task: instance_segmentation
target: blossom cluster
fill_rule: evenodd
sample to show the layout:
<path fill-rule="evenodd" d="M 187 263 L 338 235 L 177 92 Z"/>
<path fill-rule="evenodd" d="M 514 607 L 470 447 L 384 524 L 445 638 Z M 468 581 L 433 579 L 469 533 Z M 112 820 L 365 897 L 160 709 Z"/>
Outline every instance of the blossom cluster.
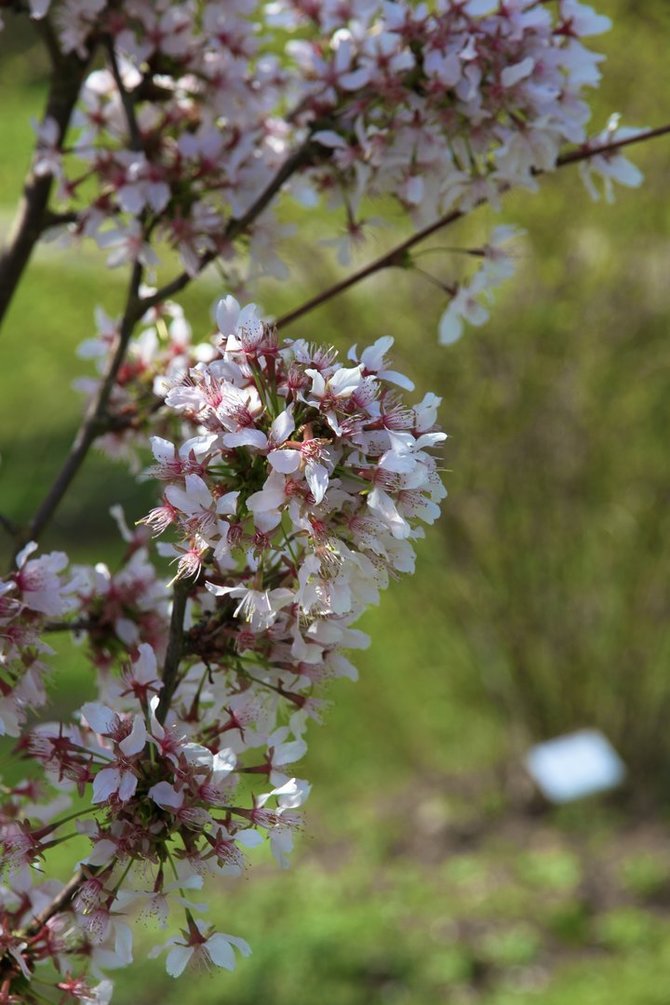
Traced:
<path fill-rule="evenodd" d="M 335 4 L 314 5 L 309 9 L 321 35 L 330 35 L 328 47 L 317 37 L 288 42 L 287 50 L 301 69 L 306 82 L 304 101 L 311 114 L 331 127 L 317 131 L 313 137 L 333 152 L 321 185 L 332 186 L 334 165 L 339 189 L 346 189 L 354 212 L 365 195 L 394 193 L 417 220 L 428 221 L 454 207 L 469 208 L 481 200 L 496 202 L 501 191 L 510 186 L 535 186 L 534 173 L 553 169 L 563 142 L 583 143 L 590 113 L 583 90 L 598 83 L 601 57 L 588 50 L 581 40 L 609 29 L 610 21 L 575 0 L 561 0 L 556 6 L 521 0 L 512 3 L 482 2 L 443 2 L 436 4 L 362 3 L 349 26 L 334 25 Z M 297 27 L 305 23 L 302 4 L 276 3 L 282 22 Z"/>
<path fill-rule="evenodd" d="M 72 593 L 72 579 L 67 576 L 68 556 L 61 551 L 30 558 L 38 546 L 32 542 L 18 553 L 15 564 L 17 569 L 0 583 L 0 735 L 18 736 L 29 711 L 43 707 L 47 700 L 45 681 L 49 668 L 45 661 L 54 651 L 41 637 L 49 619 L 62 617 L 76 606 Z"/>
<path fill-rule="evenodd" d="M 610 20 L 576 0 L 539 5 L 535 0 L 445 0 L 431 5 L 372 0 L 310 4 L 289 0 L 269 4 L 251 0 L 194 0 L 176 5 L 164 0 L 134 0 L 123 5 L 66 0 L 51 10 L 64 53 L 106 51 L 107 65 L 90 73 L 83 85 L 69 136 L 49 117 L 39 125 L 35 172 L 56 175 L 66 237 L 92 237 L 107 253 L 110 267 L 134 261 L 152 269 L 166 244 L 176 249 L 187 272 L 195 276 L 207 261 L 218 257 L 232 282 L 238 277 L 240 252 L 246 253 L 248 278 L 264 273 L 286 276 L 280 240 L 286 229 L 275 217 L 274 199 L 283 188 L 307 208 L 322 202 L 336 211 L 343 236 L 325 238 L 338 246 L 344 262 L 373 221 L 367 211 L 373 200 L 392 197 L 415 224 L 431 221 L 451 210 L 466 211 L 485 201 L 498 208 L 501 193 L 513 187 L 537 188 L 537 174 L 554 169 L 565 143 L 586 145 L 590 111 L 584 93 L 598 84 L 602 57 L 590 51 L 583 40 L 607 30 Z M 589 171 L 634 185 L 638 176 L 621 154 L 594 159 Z M 35 17 L 46 14 L 47 3 L 33 7 Z"/>
<path fill-rule="evenodd" d="M 107 408 L 108 416 L 107 431 L 98 439 L 98 447 L 111 457 L 126 462 L 134 473 L 138 473 L 143 465 L 139 448 L 148 445 L 147 430 L 168 432 L 178 426 L 164 410 L 157 414 L 170 382 L 186 373 L 192 365 L 211 360 L 217 352 L 210 341 L 193 344 L 191 327 L 178 303 L 167 300 L 156 304 L 143 315 L 139 333 L 129 340 L 123 364 L 116 374 Z M 83 341 L 77 350 L 80 357 L 94 362 L 98 376 L 79 377 L 72 385 L 91 399 L 97 392 L 118 346 L 120 319 L 109 317 L 101 307 L 95 310 L 96 335 Z M 144 285 L 140 291 L 146 298 L 157 291 Z"/>
<path fill-rule="evenodd" d="M 192 961 L 230 968 L 249 948 L 243 939 L 213 930 L 202 915 L 207 905 L 192 899 L 209 875 L 240 875 L 252 850 L 267 840 L 278 862 L 285 866 L 309 786 L 292 768 L 306 753 L 306 725 L 324 712 L 323 685 L 333 678 L 357 676 L 347 651 L 368 645 L 368 638 L 353 624 L 394 576 L 414 570 L 413 543 L 437 517 L 444 492 L 433 451 L 446 437 L 435 426 L 439 398 L 430 393 L 412 407 L 400 395 L 413 384 L 386 361 L 393 340 L 385 337 L 341 362 L 334 351 L 299 340 L 280 343 L 273 327 L 229 296 L 217 305 L 218 333 L 207 354 L 154 353 L 147 364 L 164 403 L 150 413 L 157 426 L 179 430 L 179 440 L 151 437 L 154 461 L 148 473 L 163 484 L 162 498 L 132 532 L 116 512 L 128 548 L 120 570 L 113 574 L 103 565 L 69 568 L 65 584 L 56 578 L 68 564 L 64 554 L 31 560 L 27 549 L 5 587 L 7 616 L 65 618 L 87 641 L 89 655 L 98 671 L 96 699 L 83 704 L 72 722 L 42 722 L 22 731 L 20 716 L 10 721 L 22 752 L 42 769 L 43 783 L 24 782 L 10 789 L 0 812 L 0 842 L 7 879 L 1 896 L 9 925 L 5 961 L 14 982 L 28 984 L 38 964 L 49 959 L 63 977 L 56 987 L 83 1001 L 106 1002 L 111 991 L 105 973 L 131 962 L 133 912 L 164 926 L 181 914 L 182 930 L 154 949 L 167 951 L 166 970 L 176 976 Z M 34 866 L 69 836 L 61 829 L 75 817 L 74 833 L 90 844 L 76 888 L 67 899 L 58 883 L 35 882 Z M 173 583 L 186 609 L 177 660 L 172 653 L 166 588 L 151 560 L 147 531 L 172 537 L 157 548 L 176 565 Z M 127 390 L 132 399 L 147 376 L 131 355 Z M 61 895 L 64 903 L 40 921 L 41 908 Z M 182 319 L 175 305 L 161 312 Z M 79 809 L 61 817 L 73 800 Z M 27 701 L 17 687 L 14 702 Z"/>
<path fill-rule="evenodd" d="M 164 658 L 169 628 L 169 592 L 152 559 L 148 546 L 148 535 L 128 529 L 121 506 L 112 506 L 111 512 L 127 545 L 118 568 L 113 573 L 105 563 L 99 562 L 94 565 L 73 565 L 71 583 L 72 603 L 81 627 L 80 641 L 86 641 L 88 660 L 102 674 L 114 666 L 119 657 L 136 656 L 140 645 L 144 643 L 149 644 L 159 659 Z"/>

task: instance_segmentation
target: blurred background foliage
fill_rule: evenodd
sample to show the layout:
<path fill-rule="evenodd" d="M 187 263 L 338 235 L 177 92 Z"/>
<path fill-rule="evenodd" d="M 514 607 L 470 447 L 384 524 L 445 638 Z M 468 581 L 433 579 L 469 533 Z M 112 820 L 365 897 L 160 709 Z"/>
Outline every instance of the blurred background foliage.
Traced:
<path fill-rule="evenodd" d="M 670 1000 L 670 849 L 666 830 L 670 773 L 670 647 L 668 561 L 670 538 L 670 393 L 670 204 L 667 187 L 670 141 L 662 138 L 631 152 L 647 178 L 640 191 L 619 190 L 614 206 L 591 202 L 572 167 L 544 180 L 540 195 L 521 193 L 505 200 L 502 216 L 488 211 L 435 238 L 416 264 L 446 282 L 461 263 L 447 248 L 483 243 L 491 226 L 508 221 L 525 227 L 517 277 L 499 294 L 490 322 L 447 349 L 436 345 L 437 320 L 445 305 L 439 291 L 412 270 L 389 270 L 295 324 L 285 333 L 346 347 L 395 335 L 395 363 L 424 390 L 442 393 L 449 497 L 440 526 L 428 530 L 414 581 L 396 584 L 365 621 L 374 645 L 358 658 L 362 680 L 333 686 L 325 726 L 314 731 L 304 773 L 315 782 L 303 837 L 288 875 L 266 862 L 214 895 L 214 913 L 224 929 L 252 940 L 255 954 L 235 974 L 173 982 L 158 963 L 142 963 L 119 980 L 118 1003 L 310 1005 L 320 997 L 330 1005 L 466 1003 L 509 1005 L 538 999 L 547 1005 L 666 1005 Z M 69 384 L 87 368 L 73 350 L 91 331 L 94 305 L 116 313 L 122 300 L 122 276 L 106 271 L 95 254 L 44 246 L 25 278 L 0 340 L 0 512 L 20 523 L 30 517 L 60 464 L 79 419 L 81 402 Z M 628 124 L 653 126 L 670 119 L 670 6 L 663 0 L 601 0 L 597 8 L 614 19 L 614 30 L 593 44 L 607 55 L 604 84 L 593 100 L 595 130 L 616 110 Z M 616 799 L 551 811 L 535 799 L 518 764 L 528 743 L 582 726 L 599 726 L 629 765 L 628 786 Z M 0 228 L 8 227 L 31 148 L 30 116 L 40 117 L 46 68 L 30 27 L 12 23 L 0 40 Z M 132 520 L 146 512 L 152 492 L 100 457 L 92 455 L 45 537 L 44 547 L 65 547 L 76 559 L 113 561 L 119 547 L 107 506 L 120 500 Z M 277 316 L 339 277 L 331 250 L 315 245 L 325 221 L 311 219 L 293 245 L 290 281 L 263 283 L 256 299 Z M 54 687 L 54 705 L 67 710 L 92 686 L 79 653 L 59 640 L 60 682 Z M 214 272 L 180 298 L 197 333 L 209 332 L 212 304 L 225 290 Z M 359 257 L 364 262 L 398 239 L 400 224 L 375 231 Z M 140 944 L 160 941 L 160 933 L 139 931 Z"/>

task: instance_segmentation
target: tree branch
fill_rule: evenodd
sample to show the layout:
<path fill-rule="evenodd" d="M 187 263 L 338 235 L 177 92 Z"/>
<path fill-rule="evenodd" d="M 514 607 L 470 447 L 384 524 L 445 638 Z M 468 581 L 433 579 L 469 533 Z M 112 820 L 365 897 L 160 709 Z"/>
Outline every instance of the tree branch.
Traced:
<path fill-rule="evenodd" d="M 143 299 L 138 296 L 143 270 L 139 263 L 135 263 L 131 278 L 116 351 L 97 395 L 91 403 L 63 465 L 30 525 L 17 542 L 17 552 L 28 540 L 36 540 L 52 516 L 82 464 L 92 444 L 100 433 L 106 431 L 105 412 L 118 371 L 123 361 L 134 326 L 151 306 L 162 301 L 188 284 L 194 277 L 187 273 L 183 273 L 151 296 Z M 311 144 L 307 142 L 286 160 L 273 179 L 248 210 L 239 219 L 231 220 L 224 234 L 229 240 L 242 234 L 272 200 L 283 184 L 309 155 Z M 216 252 L 210 252 L 201 259 L 200 271 L 216 257 Z M 175 589 L 175 605 L 178 593 Z"/>
<path fill-rule="evenodd" d="M 142 151 L 144 145 L 135 110 L 135 105 L 133 97 L 128 91 L 124 85 L 112 39 L 108 37 L 105 40 L 105 46 L 109 59 L 111 69 L 124 109 L 129 131 L 131 149 L 135 151 Z"/>
<path fill-rule="evenodd" d="M 0 526 L 10 537 L 15 538 L 19 532 L 19 528 L 10 518 L 3 514 L 0 514 Z"/>
<path fill-rule="evenodd" d="M 45 217 L 53 185 L 53 174 L 35 174 L 36 151 L 35 152 L 9 236 L 0 256 L 0 325 L 4 317 L 36 244 L 45 228 Z M 85 75 L 89 67 L 91 56 L 83 60 L 74 53 L 62 55 L 53 41 L 50 26 L 42 21 L 42 28 L 52 61 L 52 74 L 43 119 L 51 118 L 57 123 L 59 130 L 59 144 L 63 141 Z"/>
<path fill-rule="evenodd" d="M 160 692 L 160 698 L 156 713 L 156 717 L 160 723 L 164 723 L 168 711 L 178 682 L 178 670 L 184 648 L 184 622 L 187 599 L 192 583 L 186 579 L 176 580 L 174 587 L 172 613 L 167 647 L 162 676 L 163 686 Z"/>
<path fill-rule="evenodd" d="M 105 428 L 105 413 L 116 377 L 124 358 L 137 316 L 139 297 L 139 288 L 142 280 L 143 268 L 137 261 L 133 267 L 128 289 L 125 311 L 121 322 L 117 347 L 97 394 L 90 404 L 83 422 L 79 429 L 63 465 L 19 545 L 31 540 L 36 540 L 50 519 L 82 464 L 92 443 Z"/>
<path fill-rule="evenodd" d="M 62 632 L 76 632 L 93 630 L 100 626 L 96 620 L 88 619 L 83 620 L 63 621 L 54 621 L 48 622 L 43 626 L 42 631 L 46 633 Z"/>
<path fill-rule="evenodd" d="M 63 466 L 19 546 L 38 536 L 54 512 L 82 463 L 92 443 L 104 428 L 104 415 L 111 391 L 135 324 L 149 308 L 184 288 L 195 277 L 183 272 L 151 296 L 143 299 L 138 298 L 142 269 L 136 262 L 133 271 L 117 350 L 98 394 L 92 403 Z M 276 327 L 284 327 L 373 274 L 387 267 L 401 267 L 407 264 L 407 255 L 411 248 L 462 217 L 463 211 L 453 210 L 411 236 L 360 270 L 345 278 L 278 319 Z M 272 200 L 281 187 L 300 165 L 308 160 L 312 143 L 308 141 L 288 158 L 273 179 L 245 214 L 229 223 L 224 236 L 231 240 L 243 233 Z M 593 146 L 587 145 L 558 159 L 558 168 L 600 155 L 612 153 L 621 148 L 670 133 L 670 123 L 625 138 Z M 216 252 L 208 252 L 201 260 L 200 271 L 216 257 Z"/>
<path fill-rule="evenodd" d="M 451 211 L 436 221 L 417 232 L 366 266 L 306 301 L 302 304 L 278 318 L 275 322 L 276 328 L 283 328 L 370 276 L 386 268 L 393 267 L 405 267 L 409 266 L 408 252 L 413 247 L 465 215 L 464 211 Z M 558 158 L 555 168 L 561 168 L 568 165 L 587 160 L 595 156 L 613 153 L 623 147 L 665 135 L 670 133 L 670 124 L 666 124 L 625 138 L 592 146 L 587 144 Z M 509 189 L 507 185 L 501 188 L 501 195 Z M 535 170 L 534 175 L 539 175 L 549 173 Z M 476 206 L 480 205 L 486 200 L 481 200 Z"/>
<path fill-rule="evenodd" d="M 241 235 L 257 218 L 269 204 L 284 184 L 298 168 L 308 162 L 312 149 L 312 143 L 310 138 L 287 159 L 274 177 L 249 208 L 241 217 L 229 220 L 224 232 L 224 240 L 232 241 Z M 142 313 L 182 290 L 218 256 L 218 250 L 205 252 L 201 259 L 197 270 L 194 274 L 184 271 L 151 295 L 140 302 Z"/>
<path fill-rule="evenodd" d="M 642 131 L 627 137 L 593 146 L 586 144 L 579 148 L 558 158 L 556 167 L 562 167 L 574 163 L 587 160 L 596 155 L 612 153 L 621 148 L 666 135 L 670 133 L 670 123 Z"/>
<path fill-rule="evenodd" d="M 124 315 L 121 324 L 117 349 L 97 395 L 91 403 L 66 459 L 51 488 L 29 526 L 17 543 L 17 552 L 28 540 L 36 540 L 52 516 L 82 464 L 94 440 L 107 429 L 105 412 L 118 371 L 122 363 L 134 327 L 149 308 L 186 286 L 194 277 L 187 273 L 183 273 L 151 296 L 143 299 L 138 296 L 143 272 L 142 266 L 135 262 L 130 282 Z M 226 238 L 231 240 L 243 233 L 272 200 L 283 184 L 308 157 L 311 149 L 309 140 L 287 159 L 272 180 L 241 218 L 231 220 L 225 232 Z M 216 257 L 217 252 L 208 252 L 201 260 L 200 271 Z"/>
<path fill-rule="evenodd" d="M 79 214 L 75 210 L 59 212 L 46 209 L 42 216 L 41 228 L 43 232 L 53 227 L 64 225 L 71 223 L 76 223 L 79 218 Z"/>
<path fill-rule="evenodd" d="M 454 210 L 411 236 L 360 270 L 341 280 L 275 321 L 276 328 L 285 327 L 312 310 L 377 272 L 389 267 L 405 267 L 410 263 L 407 254 L 412 247 L 431 236 L 435 233 L 460 219 L 466 214 L 462 211 Z"/>
<path fill-rule="evenodd" d="M 63 888 L 48 904 L 40 913 L 35 916 L 25 930 L 24 934 L 29 937 L 37 934 L 48 920 L 56 914 L 68 908 L 85 879 L 87 875 L 80 868 L 71 878 Z M 90 874 L 95 874 L 97 868 L 89 865 L 88 870 Z"/>

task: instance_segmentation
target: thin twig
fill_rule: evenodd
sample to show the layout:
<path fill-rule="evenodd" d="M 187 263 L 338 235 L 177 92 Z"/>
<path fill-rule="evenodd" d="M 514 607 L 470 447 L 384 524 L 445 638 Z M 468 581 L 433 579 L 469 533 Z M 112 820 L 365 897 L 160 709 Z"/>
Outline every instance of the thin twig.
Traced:
<path fill-rule="evenodd" d="M 63 465 L 31 523 L 24 541 L 37 539 L 56 509 L 83 462 L 92 444 L 99 434 L 106 430 L 105 415 L 110 396 L 119 370 L 122 364 L 137 316 L 137 307 L 143 272 L 143 266 L 137 261 L 133 267 L 128 289 L 125 311 L 120 326 L 117 347 L 98 392 L 90 404 L 83 422 L 79 429 Z"/>
<path fill-rule="evenodd" d="M 308 140 L 288 158 L 271 181 L 242 216 L 230 220 L 225 229 L 223 236 L 224 241 L 232 241 L 245 232 L 269 204 L 287 180 L 302 166 L 309 160 L 313 147 L 312 140 Z M 207 252 L 201 256 L 197 270 L 193 273 L 184 271 L 159 289 L 152 295 L 143 299 L 140 303 L 142 313 L 182 290 L 213 261 L 218 257 L 219 251 L 215 249 Z"/>
<path fill-rule="evenodd" d="M 143 151 L 143 141 L 135 110 L 135 101 L 124 85 L 112 38 L 108 37 L 105 40 L 105 47 L 108 54 L 111 70 L 122 102 L 128 126 L 132 151 Z"/>
<path fill-rule="evenodd" d="M 168 642 L 162 676 L 163 685 L 160 694 L 159 703 L 156 712 L 156 716 L 159 722 L 163 723 L 169 710 L 172 698 L 177 687 L 179 666 L 184 649 L 185 638 L 184 631 L 184 620 L 188 595 L 192 585 L 191 581 L 182 579 L 176 581 L 174 586 L 172 610 Z"/>
<path fill-rule="evenodd" d="M 11 538 L 15 539 L 19 532 L 19 528 L 16 523 L 4 514 L 0 514 L 0 525 Z"/>
<path fill-rule="evenodd" d="M 45 228 L 45 217 L 54 181 L 53 174 L 35 174 L 37 151 L 36 147 L 31 168 L 25 182 L 22 194 L 8 239 L 0 255 L 0 320 L 1 324 L 37 242 Z M 52 72 L 43 120 L 52 119 L 57 123 L 59 143 L 63 140 L 85 75 L 90 64 L 92 51 L 86 59 L 82 59 L 74 53 L 63 55 L 54 43 L 50 27 L 47 22 L 39 22 L 52 60 Z"/>
<path fill-rule="evenodd" d="M 78 870 L 63 888 L 48 904 L 40 913 L 35 916 L 25 930 L 25 936 L 32 936 L 38 933 L 46 922 L 56 914 L 68 908 L 85 878 L 84 870 Z M 90 873 L 97 871 L 95 867 L 88 867 Z"/>
<path fill-rule="evenodd" d="M 51 518 L 84 460 L 94 440 L 108 429 L 105 412 L 118 371 L 122 363 L 135 325 L 150 307 L 186 286 L 194 277 L 187 273 L 183 273 L 158 291 L 153 296 L 142 299 L 138 295 L 144 269 L 136 262 L 133 269 L 123 318 L 121 324 L 116 352 L 97 395 L 92 402 L 65 461 L 52 486 L 31 523 L 28 531 L 17 543 L 19 548 L 27 541 L 36 539 Z M 268 205 L 284 183 L 309 155 L 311 144 L 305 142 L 282 166 L 273 179 L 248 210 L 239 218 L 231 221 L 226 229 L 226 237 L 231 240 L 240 235 Z M 215 251 L 202 257 L 201 269 L 217 255 Z"/>
<path fill-rule="evenodd" d="M 577 162 L 587 160 L 594 156 L 611 153 L 623 147 L 666 135 L 670 133 L 670 123 L 661 126 L 642 131 L 627 137 L 594 146 L 586 144 L 577 150 L 564 155 L 558 158 L 556 167 L 562 167 Z"/>
<path fill-rule="evenodd" d="M 451 211 L 396 246 L 361 269 L 331 286 L 280 317 L 274 322 L 277 328 L 284 328 L 316 308 L 368 277 L 386 268 L 393 267 L 407 267 L 411 264 L 407 254 L 413 247 L 465 215 L 464 211 Z M 598 155 L 606 155 L 626 146 L 665 135 L 670 133 L 670 123 L 625 138 L 593 146 L 585 145 L 579 149 L 559 157 L 556 163 L 556 168 L 561 168 L 568 165 L 587 160 Z M 533 171 L 535 175 L 547 174 L 543 171 Z M 501 190 L 501 195 L 510 187 L 506 185 Z M 475 205 L 481 206 L 487 200 L 483 199 Z"/>
<path fill-rule="evenodd" d="M 43 232 L 53 227 L 65 225 L 72 223 L 76 223 L 79 219 L 79 213 L 75 210 L 59 212 L 47 209 L 42 216 L 41 228 Z"/>
<path fill-rule="evenodd" d="M 393 267 L 406 267 L 410 264 L 407 253 L 413 246 L 421 242 L 440 230 L 462 218 L 466 214 L 459 210 L 454 210 L 414 234 L 363 268 L 336 283 L 278 319 L 274 323 L 277 328 L 282 328 L 361 281 L 386 268 Z"/>
<path fill-rule="evenodd" d="M 51 621 L 46 623 L 41 630 L 47 633 L 51 633 L 65 631 L 77 632 L 82 631 L 89 631 L 93 630 L 99 626 L 99 622 L 89 619 L 82 619 L 70 621 Z"/>

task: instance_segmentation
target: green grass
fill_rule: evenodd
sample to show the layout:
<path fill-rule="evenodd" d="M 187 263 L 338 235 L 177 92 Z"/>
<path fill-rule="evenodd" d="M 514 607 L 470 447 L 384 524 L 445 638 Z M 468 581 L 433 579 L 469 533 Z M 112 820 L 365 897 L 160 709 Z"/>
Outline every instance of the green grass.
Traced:
<path fill-rule="evenodd" d="M 450 799 L 443 786 L 441 798 L 445 812 L 441 829 L 435 825 L 435 793 L 405 793 L 405 812 L 412 815 L 410 828 L 389 810 L 379 809 L 379 825 L 392 826 L 395 842 L 381 858 L 359 843 L 324 842 L 316 851 L 308 838 L 301 843 L 301 868 L 278 879 L 270 872 L 258 871 L 254 880 L 222 889 L 213 911 L 223 930 L 253 934 L 254 954 L 232 975 L 217 980 L 209 976 L 194 977 L 186 999 L 184 989 L 143 962 L 123 982 L 118 1002 L 129 1005 L 142 994 L 143 1005 L 173 1000 L 242 1005 L 269 999 L 278 1005 L 326 999 L 337 1004 L 475 1002 L 485 1005 L 531 1000 L 590 1005 L 617 991 L 617 1002 L 634 1005 L 667 1001 L 669 946 L 667 921 L 640 899 L 633 901 L 618 883 L 611 857 L 622 852 L 610 826 L 597 842 L 581 840 L 575 831 L 503 815 L 481 820 L 484 836 L 470 853 L 451 844 L 453 821 L 445 825 Z M 588 884 L 606 883 L 605 900 L 593 897 Z M 156 942 L 157 933 L 139 933 L 140 945 Z"/>

